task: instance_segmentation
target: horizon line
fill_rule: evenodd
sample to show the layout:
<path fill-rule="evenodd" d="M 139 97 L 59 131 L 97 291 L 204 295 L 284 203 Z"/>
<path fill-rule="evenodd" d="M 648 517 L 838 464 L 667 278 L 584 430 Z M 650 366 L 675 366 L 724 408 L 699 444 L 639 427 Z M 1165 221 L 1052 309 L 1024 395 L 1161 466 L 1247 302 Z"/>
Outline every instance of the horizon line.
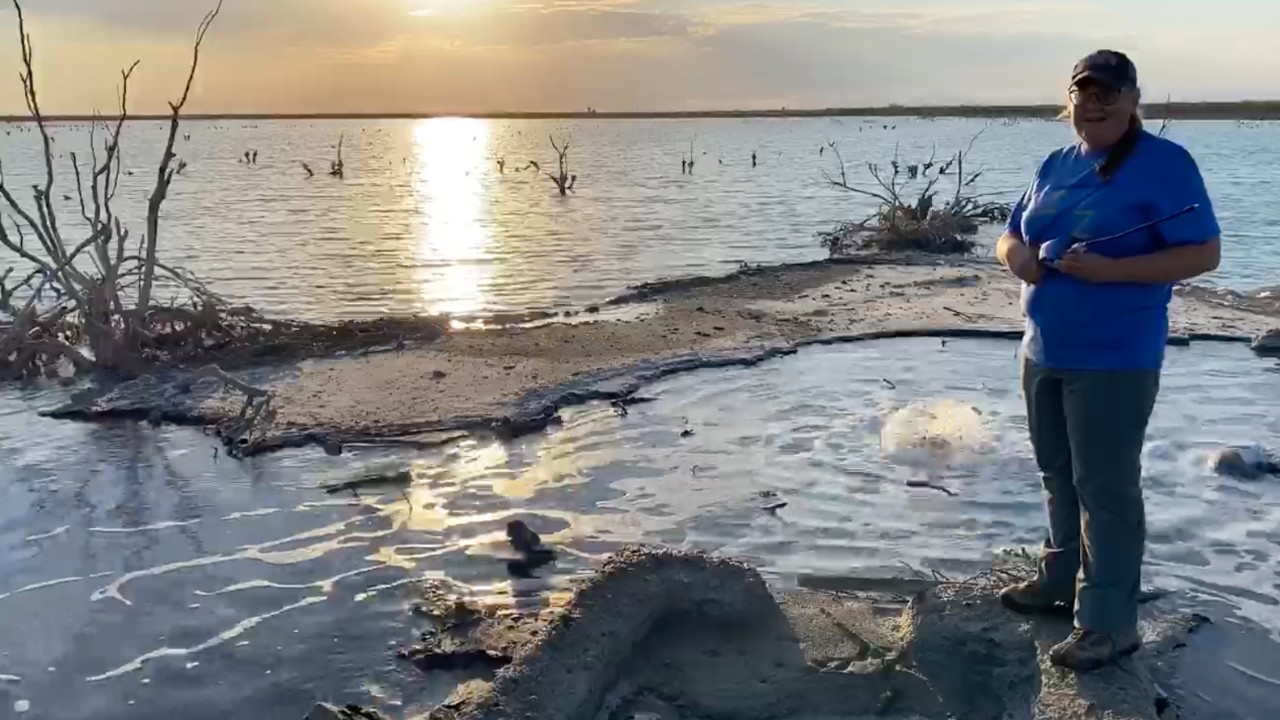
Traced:
<path fill-rule="evenodd" d="M 455 117 L 473 119 L 515 120 L 570 119 L 670 119 L 848 117 L 957 117 L 1056 118 L 1064 108 L 1061 103 L 907 105 L 894 103 L 878 106 L 754 109 L 601 111 L 592 109 L 572 111 L 389 112 L 307 112 L 285 113 L 247 112 L 185 113 L 180 118 L 190 120 L 334 120 L 357 119 L 429 119 Z M 1142 109 L 1148 117 L 1178 119 L 1280 120 L 1280 99 L 1229 101 L 1181 101 L 1142 103 Z M 119 119 L 119 114 L 48 114 L 43 117 L 47 122 L 78 122 Z M 169 120 L 170 114 L 141 113 L 127 115 L 126 120 L 143 121 Z M 0 122 L 33 122 L 31 115 L 0 115 Z"/>

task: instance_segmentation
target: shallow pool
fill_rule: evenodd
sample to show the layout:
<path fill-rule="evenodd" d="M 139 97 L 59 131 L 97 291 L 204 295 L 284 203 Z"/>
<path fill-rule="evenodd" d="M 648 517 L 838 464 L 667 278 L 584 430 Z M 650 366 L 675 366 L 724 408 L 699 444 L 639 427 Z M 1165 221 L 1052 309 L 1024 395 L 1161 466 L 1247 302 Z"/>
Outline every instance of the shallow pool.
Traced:
<path fill-rule="evenodd" d="M 336 459 L 298 450 L 240 462 L 214 455 L 214 441 L 197 430 L 131 424 L 74 424 L 38 418 L 33 409 L 58 403 L 57 394 L 8 390 L 0 398 L 0 674 L 21 678 L 0 682 L 0 718 L 19 700 L 31 701 L 26 718 L 229 717 L 299 717 L 316 698 L 379 705 L 395 713 L 428 707 L 448 692 L 455 676 L 423 677 L 393 660 L 393 646 L 413 640 L 412 578 L 438 577 L 490 600 L 537 602 L 613 548 L 632 540 L 687 545 L 747 558 L 783 586 L 801 572 L 901 573 L 903 564 L 958 576 L 984 566 L 999 548 L 1038 544 L 1043 536 L 1040 488 L 1025 436 L 1014 342 L 916 339 L 810 349 L 749 369 L 695 371 L 644 389 L 654 402 L 633 406 L 624 418 L 605 405 L 567 410 L 562 427 L 508 444 L 474 440 L 413 457 L 361 450 Z M 1145 455 L 1149 523 L 1148 584 L 1179 591 L 1179 602 L 1218 621 L 1194 646 L 1195 678 L 1173 695 L 1206 718 L 1265 718 L 1280 712 L 1280 569 L 1280 481 L 1250 483 L 1216 477 L 1205 470 L 1205 452 L 1222 444 L 1252 442 L 1280 448 L 1280 381 L 1274 365 L 1235 345 L 1172 348 Z M 958 453 L 885 453 L 880 440 L 887 418 L 912 402 L 952 400 L 977 409 L 982 440 Z M 565 551 L 549 578 L 512 582 L 504 575 L 502 528 L 510 517 L 520 517 Z M 412 460 L 417 478 L 410 489 L 327 496 L 319 486 L 350 478 L 359 468 Z M 906 486 L 921 478 L 946 487 L 956 496 Z"/>

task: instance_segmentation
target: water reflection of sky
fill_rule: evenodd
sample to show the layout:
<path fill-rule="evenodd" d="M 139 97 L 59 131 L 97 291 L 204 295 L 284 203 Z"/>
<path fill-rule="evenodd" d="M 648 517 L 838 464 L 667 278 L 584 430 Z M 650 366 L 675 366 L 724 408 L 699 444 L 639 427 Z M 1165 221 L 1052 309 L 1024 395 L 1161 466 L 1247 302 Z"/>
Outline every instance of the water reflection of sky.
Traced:
<path fill-rule="evenodd" d="M 620 417 L 598 405 L 566 412 L 564 427 L 508 444 L 471 440 L 413 458 L 415 481 L 407 490 L 383 489 L 358 498 L 326 496 L 319 486 L 395 459 L 392 454 L 362 451 L 338 459 L 292 451 L 240 462 L 212 458 L 211 440 L 192 430 L 129 424 L 82 425 L 34 418 L 27 405 L 53 399 L 8 389 L 0 405 L 0 640 L 0 673 L 22 677 L 19 686 L 0 685 L 0 700 L 26 698 L 49 717 L 224 716 L 250 702 L 267 716 L 296 714 L 317 698 L 425 707 L 448 691 L 449 677 L 424 681 L 392 660 L 389 645 L 413 638 L 412 622 L 404 612 L 416 579 L 438 579 L 465 593 L 499 604 L 541 602 L 620 543 L 640 540 L 694 546 L 750 559 L 783 586 L 798 572 L 897 572 L 900 562 L 959 575 L 982 565 L 998 547 L 1038 543 L 1042 533 L 1040 497 L 1026 442 L 1011 343 L 914 340 L 810 350 L 751 369 L 707 371 L 671 378 L 645 391 L 659 398 Z M 1280 422 L 1271 411 L 1280 395 L 1268 366 L 1237 346 L 1201 346 L 1172 352 L 1145 456 L 1150 523 L 1147 575 L 1152 584 L 1180 591 L 1181 601 L 1220 620 L 1212 667 L 1196 671 L 1216 684 L 1199 689 L 1234 708 L 1280 708 L 1275 689 L 1280 580 L 1275 560 L 1280 541 L 1280 484 L 1235 482 L 1206 473 L 1203 452 L 1223 442 L 1254 441 L 1280 447 Z M 949 398 L 981 408 L 993 448 L 939 470 L 885 460 L 878 441 L 884 417 L 910 401 Z M 511 517 L 521 517 L 564 551 L 557 576 L 514 582 L 504 574 L 503 527 Z M 959 493 L 956 498 L 904 486 L 923 471 Z M 774 515 L 761 511 L 760 491 L 774 491 L 787 506 Z"/>
<path fill-rule="evenodd" d="M 811 260 L 823 254 L 814 233 L 873 211 L 875 201 L 824 186 L 822 171 L 834 172 L 832 153 L 817 154 L 827 141 L 838 141 L 853 173 L 866 183 L 865 163 L 886 162 L 896 152 L 918 160 L 964 147 L 985 121 L 896 119 L 892 131 L 874 119 L 822 118 L 796 120 L 616 121 L 491 121 L 443 119 L 379 121 L 186 122 L 178 152 L 189 164 L 166 201 L 161 250 L 168 262 L 190 268 L 225 296 L 271 313 L 311 319 L 329 319 L 452 308 L 489 312 L 580 308 L 618 294 L 628 284 L 670 276 L 728 272 L 741 263 Z M 1280 268 L 1269 245 L 1280 225 L 1264 198 L 1274 196 L 1274 169 L 1280 161 L 1280 122 L 1248 129 L 1221 122 L 1177 122 L 1169 132 L 1193 152 L 1205 175 L 1226 236 L 1223 265 L 1212 279 L 1243 289 L 1274 283 Z M 1022 191 L 1045 152 L 1070 140 L 1062 123 L 1026 122 L 989 128 L 973 146 L 973 159 L 985 168 L 974 190 L 1012 199 Z M 143 223 L 154 163 L 165 137 L 164 123 L 136 123 L 125 128 L 126 170 L 115 206 L 137 235 Z M 45 172 L 34 132 L 0 136 L 6 178 L 12 187 L 27 187 Z M 545 176 L 526 168 L 532 159 L 551 169 L 556 162 L 547 135 L 570 139 L 572 172 L 580 177 L 573 195 L 561 199 Z M 54 128 L 59 152 L 87 152 L 87 124 L 67 123 Z M 333 159 L 341 136 L 346 177 L 307 177 L 300 163 L 323 169 Z M 84 228 L 75 201 L 53 198 L 70 237 Z M 680 158 L 695 137 L 696 175 L 680 175 Z M 256 166 L 238 162 L 250 147 L 260 152 Z M 10 260 L 0 251 L 0 269 Z"/>

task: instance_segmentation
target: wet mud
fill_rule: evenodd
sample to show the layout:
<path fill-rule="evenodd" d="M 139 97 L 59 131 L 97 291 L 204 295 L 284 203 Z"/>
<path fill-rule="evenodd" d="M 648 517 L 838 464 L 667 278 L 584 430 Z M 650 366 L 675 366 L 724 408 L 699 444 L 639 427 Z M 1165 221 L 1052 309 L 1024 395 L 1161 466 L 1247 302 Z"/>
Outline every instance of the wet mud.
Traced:
<path fill-rule="evenodd" d="M 1069 620 L 1027 620 L 1000 607 L 991 584 L 952 583 L 911 589 L 906 596 L 870 593 L 844 594 L 804 590 L 774 593 L 753 569 L 736 561 L 695 552 L 635 546 L 611 556 L 597 575 L 582 581 L 565 607 L 522 619 L 474 617 L 466 622 L 464 659 L 480 656 L 510 658 L 501 668 L 463 684 L 427 717 L 437 720 L 465 720 L 546 717 L 580 720 L 644 717 L 666 720 L 725 718 L 771 720 L 891 718 L 921 720 L 964 718 L 971 720 L 1111 718 L 1168 720 L 1176 710 L 1156 685 L 1174 683 L 1171 658 L 1207 620 L 1201 616 L 1172 613 L 1155 603 L 1144 606 L 1145 648 L 1119 665 L 1084 676 L 1050 666 L 1047 649 L 1070 633 Z"/>

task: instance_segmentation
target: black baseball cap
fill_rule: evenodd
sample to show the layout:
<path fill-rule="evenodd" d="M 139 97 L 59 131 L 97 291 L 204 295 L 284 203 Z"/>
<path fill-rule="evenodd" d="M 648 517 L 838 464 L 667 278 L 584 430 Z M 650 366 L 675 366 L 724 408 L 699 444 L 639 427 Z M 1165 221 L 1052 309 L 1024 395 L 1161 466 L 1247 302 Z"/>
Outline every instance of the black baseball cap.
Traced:
<path fill-rule="evenodd" d="M 1124 53 L 1111 50 L 1099 50 L 1085 57 L 1076 63 L 1071 76 L 1071 85 L 1073 86 L 1083 80 L 1087 79 L 1103 84 L 1116 90 L 1128 89 L 1137 86 L 1137 73 L 1135 65 Z"/>

